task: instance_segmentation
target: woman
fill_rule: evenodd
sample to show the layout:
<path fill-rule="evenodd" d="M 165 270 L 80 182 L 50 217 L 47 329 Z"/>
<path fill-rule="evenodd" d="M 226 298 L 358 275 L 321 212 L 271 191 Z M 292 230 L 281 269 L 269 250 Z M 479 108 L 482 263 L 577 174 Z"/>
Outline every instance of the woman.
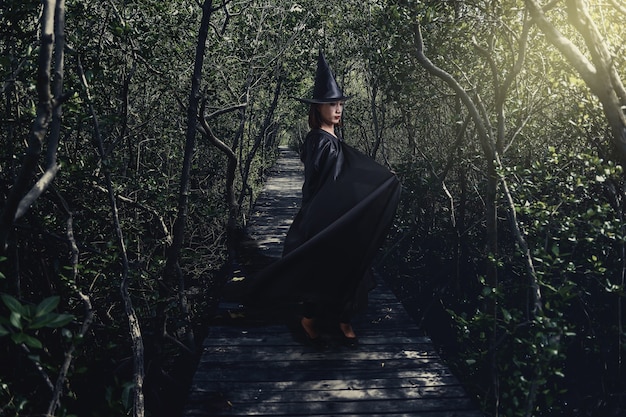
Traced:
<path fill-rule="evenodd" d="M 310 105 L 308 122 L 310 129 L 301 148 L 301 159 L 304 164 L 304 178 L 301 206 L 286 236 L 282 258 L 264 270 L 252 283 L 251 296 L 260 301 L 273 304 L 283 301 L 296 302 L 301 310 L 301 326 L 309 340 L 318 340 L 320 336 L 318 320 L 322 318 L 335 320 L 345 342 L 356 342 L 357 338 L 351 323 L 352 316 L 366 306 L 368 293 L 375 285 L 370 269 L 372 260 L 382 244 L 390 226 L 399 200 L 400 183 L 392 172 L 343 142 L 335 130 L 341 123 L 344 104 L 347 99 L 339 88 L 324 56 L 320 51 L 312 98 L 299 100 Z"/>

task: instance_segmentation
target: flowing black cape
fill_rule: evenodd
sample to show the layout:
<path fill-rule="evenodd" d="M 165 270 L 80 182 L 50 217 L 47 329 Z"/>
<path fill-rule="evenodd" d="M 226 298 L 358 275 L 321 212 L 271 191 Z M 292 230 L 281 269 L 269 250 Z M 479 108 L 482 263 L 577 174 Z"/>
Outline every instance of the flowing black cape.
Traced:
<path fill-rule="evenodd" d="M 308 133 L 300 155 L 305 167 L 305 178 L 302 191 L 302 204 L 286 236 L 282 258 L 271 264 L 249 280 L 245 298 L 248 304 L 270 306 L 279 303 L 295 303 L 304 301 L 331 306 L 346 312 L 354 312 L 363 308 L 367 302 L 367 292 L 375 286 L 370 271 L 371 265 L 389 230 L 398 204 L 401 186 L 396 176 L 386 168 L 327 132 L 316 129 Z"/>

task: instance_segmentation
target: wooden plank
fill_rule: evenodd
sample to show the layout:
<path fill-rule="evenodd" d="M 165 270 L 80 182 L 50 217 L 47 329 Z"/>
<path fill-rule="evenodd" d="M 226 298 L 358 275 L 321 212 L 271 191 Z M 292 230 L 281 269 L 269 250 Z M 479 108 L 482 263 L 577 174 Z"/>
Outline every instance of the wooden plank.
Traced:
<path fill-rule="evenodd" d="M 439 399 L 413 399 L 398 401 L 393 399 L 377 400 L 335 401 L 329 401 L 325 399 L 304 402 L 299 398 L 294 398 L 293 402 L 277 402 L 261 401 L 248 403 L 226 402 L 231 408 L 224 410 L 216 410 L 212 412 L 221 411 L 220 415 L 275 416 L 342 416 L 346 415 L 369 416 L 395 415 L 400 414 L 408 415 L 455 416 L 461 416 L 478 415 L 472 412 L 474 406 L 466 399 L 461 398 L 455 399 L 447 399 L 444 403 Z M 199 409 L 187 415 L 192 416 L 204 416 L 209 415 L 204 411 Z"/>
<path fill-rule="evenodd" d="M 202 372 L 218 377 L 220 381 L 229 381 L 233 380 L 246 381 L 280 381 L 285 379 L 287 373 L 292 378 L 296 378 L 301 381 L 306 380 L 333 379 L 353 379 L 360 380 L 366 378 L 416 378 L 422 375 L 424 380 L 434 380 L 446 376 L 452 375 L 442 362 L 430 361 L 419 363 L 413 363 L 409 361 L 391 362 L 367 362 L 363 361 L 344 363 L 340 361 L 332 362 L 321 362 L 313 363 L 305 361 L 293 361 L 289 362 L 277 361 L 254 367 L 245 367 L 232 362 L 219 365 L 205 363 L 204 368 L 198 368 L 198 378 Z"/>
<path fill-rule="evenodd" d="M 408 399 L 419 400 L 441 400 L 444 396 L 448 399 L 457 400 L 465 398 L 463 390 L 458 387 L 445 387 L 448 388 L 445 392 L 439 389 L 433 389 L 426 391 L 422 388 L 405 388 L 401 389 L 391 388 L 387 388 L 352 390 L 347 389 L 343 390 L 293 390 L 286 393 L 284 391 L 264 390 L 257 390 L 253 392 L 246 389 L 239 391 L 228 391 L 229 397 L 236 398 L 236 403 L 241 404 L 262 403 L 280 403 L 287 402 L 288 398 L 298 398 L 298 401 L 304 402 L 329 401 L 356 401 L 375 400 L 384 401 L 380 399 L 399 401 Z M 204 395 L 204 392 L 196 392 L 195 395 Z"/>
<path fill-rule="evenodd" d="M 319 351 L 309 352 L 303 352 L 302 348 L 291 346 L 281 346 L 281 359 L 289 361 L 304 360 L 309 362 L 338 360 L 355 361 L 379 361 L 405 359 L 418 360 L 440 360 L 432 349 L 412 349 L 410 345 L 405 349 L 398 349 L 397 345 L 390 344 L 388 345 L 378 345 L 370 347 L 366 350 L 351 349 L 347 352 L 341 351 L 333 351 L 323 352 Z M 275 347 L 261 346 L 256 346 L 253 352 L 249 352 L 247 348 L 243 348 L 239 345 L 231 345 L 229 346 L 217 346 L 205 348 L 203 357 L 200 362 L 211 364 L 216 359 L 221 362 L 226 359 L 240 363 L 255 362 L 277 354 Z"/>
<path fill-rule="evenodd" d="M 210 384 L 206 381 L 193 387 L 192 393 L 228 392 L 232 396 L 236 398 L 254 395 L 259 392 L 296 392 L 305 393 L 311 391 L 327 390 L 332 391 L 354 391 L 387 390 L 391 391 L 403 389 L 417 397 L 427 396 L 432 397 L 461 397 L 465 395 L 464 389 L 461 385 L 452 383 L 424 385 L 414 378 L 397 378 L 391 379 L 372 378 L 364 380 L 352 380 L 346 379 L 336 380 L 324 379 L 316 381 L 299 381 L 257 382 L 254 390 L 250 390 L 247 382 L 230 382 L 226 384 L 216 383 Z"/>
<path fill-rule="evenodd" d="M 283 335 L 289 330 L 282 326 L 278 332 L 269 329 L 261 333 L 255 333 L 240 329 L 224 329 L 220 332 L 221 328 L 211 330 L 210 335 L 204 341 L 203 346 L 207 348 L 213 346 L 222 346 L 231 344 L 237 338 L 237 345 L 246 345 L 263 343 L 269 345 L 273 344 L 290 345 L 295 345 L 294 341 L 289 341 L 287 336 Z M 395 345 L 406 345 L 423 346 L 423 349 L 429 349 L 433 350 L 432 343 L 428 337 L 424 336 L 416 336 L 408 332 L 399 331 L 392 334 L 381 333 L 377 331 L 373 332 L 369 329 L 364 329 L 359 329 L 360 340 L 359 345 L 380 344 L 386 341 L 390 344 Z"/>

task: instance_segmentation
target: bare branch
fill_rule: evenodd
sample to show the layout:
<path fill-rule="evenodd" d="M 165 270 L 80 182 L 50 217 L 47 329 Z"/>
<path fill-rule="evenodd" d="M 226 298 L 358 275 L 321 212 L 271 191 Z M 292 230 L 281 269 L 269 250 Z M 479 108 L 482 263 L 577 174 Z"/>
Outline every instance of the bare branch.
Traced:
<path fill-rule="evenodd" d="M 128 324 L 133 354 L 133 381 L 134 385 L 133 396 L 133 417 L 144 417 L 145 411 L 143 385 L 145 377 L 143 338 L 138 318 L 133 306 L 129 291 L 129 274 L 130 270 L 123 232 L 120 222 L 115 193 L 110 172 L 104 163 L 103 171 L 113 219 L 113 228 L 117 238 L 122 267 L 120 291 Z M 100 158 L 106 159 L 103 143 L 96 112 L 88 92 L 89 88 L 81 66 L 78 64 L 79 75 L 85 91 L 85 98 L 91 115 L 94 128 L 94 136 Z"/>
<path fill-rule="evenodd" d="M 74 342 L 65 353 L 65 358 L 55 384 L 53 395 L 46 415 L 51 416 L 55 415 L 57 409 L 60 403 L 60 399 L 67 377 L 76 347 Z M 73 216 L 65 200 L 58 192 L 57 194 L 68 216 L 66 223 L 68 241 L 70 242 L 72 274 L 71 281 L 75 283 L 78 273 L 79 250 L 74 237 L 73 228 Z M 81 339 L 85 337 L 93 321 L 94 315 L 94 310 L 89 296 L 83 293 L 78 287 L 73 287 L 84 306 L 85 313 L 81 327 L 77 335 Z"/>
<path fill-rule="evenodd" d="M 139 202 L 127 197 L 119 195 L 116 195 L 116 198 L 123 202 L 131 205 L 151 214 L 155 218 L 158 220 L 161 231 L 164 234 L 166 243 L 171 244 L 173 238 L 169 229 L 165 222 L 164 218 L 153 208 L 145 205 Z M 106 193 L 107 192 L 106 188 L 96 184 L 95 188 L 99 191 Z"/>
<path fill-rule="evenodd" d="M 584 55 L 575 44 L 568 39 L 553 25 L 548 21 L 540 6 L 536 0 L 525 0 L 528 9 L 534 23 L 547 35 L 551 42 L 565 57 L 568 61 L 580 74 L 588 85 L 596 85 L 595 78 L 597 73 L 596 69 L 593 65 Z"/>
<path fill-rule="evenodd" d="M 578 0 L 568 1 L 568 15 L 572 23 L 577 30 L 583 37 L 596 68 L 597 72 L 602 75 L 602 79 L 610 79 L 613 88 L 620 99 L 622 104 L 626 106 L 626 91 L 617 71 L 614 64 L 614 60 L 602 36 L 595 23 L 590 16 L 587 5 L 584 1 Z M 607 73 L 606 77 L 603 73 Z"/>
<path fill-rule="evenodd" d="M 421 25 L 418 23 L 414 32 L 415 38 L 416 56 L 421 65 L 430 73 L 446 82 L 460 98 L 467 108 L 477 128 L 483 149 L 489 153 L 493 153 L 493 146 L 489 132 L 485 125 L 483 120 L 477 107 L 468 94 L 452 75 L 441 69 L 431 62 L 424 53 L 424 48 L 421 30 Z"/>
<path fill-rule="evenodd" d="M 480 114 L 486 118 L 486 112 L 479 97 L 476 98 L 476 102 L 470 98 L 468 94 L 458 83 L 453 76 L 435 66 L 423 53 L 423 42 L 421 34 L 421 29 L 419 23 L 416 32 L 416 44 L 418 52 L 418 60 L 429 72 L 445 81 L 459 96 L 467 108 L 479 132 L 479 134 L 486 158 L 492 158 L 493 163 L 500 168 L 503 166 L 497 150 L 493 146 Z M 541 294 L 534 266 L 530 252 L 516 217 L 514 201 L 508 187 L 506 179 L 502 173 L 499 173 L 497 179 L 503 186 L 507 200 L 510 219 L 510 224 L 516 239 L 518 246 L 525 256 L 525 262 L 527 270 L 529 285 L 532 291 L 531 309 L 533 316 L 542 313 L 542 307 Z"/>
<path fill-rule="evenodd" d="M 213 7 L 210 9 L 210 13 L 223 9 L 226 15 L 222 25 L 221 29 L 218 29 L 213 23 L 209 23 L 209 25 L 214 31 L 218 38 L 223 38 L 225 32 L 232 15 L 237 16 L 238 14 L 231 14 L 227 6 L 233 0 L 223 0 L 219 6 Z"/>
<path fill-rule="evenodd" d="M 529 283 L 532 293 L 531 316 L 534 317 L 543 312 L 542 297 L 531 253 L 517 218 L 515 204 L 506 179 L 500 169 L 500 181 L 503 187 L 508 207 L 509 221 L 518 246 L 525 259 L 525 265 L 529 279 Z M 495 158 L 499 167 L 503 166 L 497 153 Z"/>
<path fill-rule="evenodd" d="M 203 100 L 201 104 L 200 117 L 199 117 L 201 129 L 197 130 L 210 140 L 212 144 L 225 153 L 227 157 L 231 160 L 237 160 L 237 157 L 233 150 L 225 143 L 216 137 L 212 131 L 206 119 L 202 115 L 204 114 L 206 105 L 206 100 Z"/>
<path fill-rule="evenodd" d="M 46 171 L 26 195 L 19 203 L 18 207 L 15 214 L 14 220 L 21 218 L 35 201 L 51 184 L 60 168 L 59 165 L 55 164 Z"/>
<path fill-rule="evenodd" d="M 567 38 L 548 21 L 542 9 L 536 0 L 525 0 L 525 4 L 529 10 L 535 24 L 546 34 L 547 38 L 561 53 L 570 64 L 578 73 L 592 92 L 602 103 L 604 113 L 612 131 L 612 142 L 621 163 L 626 163 L 626 116 L 623 111 L 626 105 L 626 91 L 620 79 L 606 46 L 593 22 L 583 1 L 579 0 L 569 0 L 568 15 L 573 21 L 576 28 L 584 38 L 593 60 L 593 63 Z"/>
<path fill-rule="evenodd" d="M 36 114 L 29 136 L 28 145 L 19 174 L 7 198 L 0 216 L 0 254 L 5 251 L 9 234 L 13 228 L 15 216 L 20 202 L 29 187 L 30 180 L 37 167 L 38 160 L 41 154 L 43 142 L 46 135 L 53 111 L 52 95 L 50 86 L 54 41 L 54 26 L 55 0 L 44 0 L 41 22 L 41 31 L 36 88 L 38 99 Z"/>
<path fill-rule="evenodd" d="M 17 67 L 13 72 L 12 70 L 12 75 L 6 80 L 3 82 L 2 89 L 0 89 L 0 93 L 4 94 L 8 89 L 11 85 L 15 83 L 17 76 L 28 62 L 30 62 L 29 60 L 29 56 L 25 56 L 20 62 Z"/>
<path fill-rule="evenodd" d="M 239 110 L 244 109 L 249 104 L 246 102 L 247 103 L 237 104 L 216 111 L 206 116 L 207 119 L 210 120 L 224 114 L 226 114 L 230 112 Z M 204 103 L 203 101 L 203 110 L 205 105 L 206 100 Z M 205 112 L 201 112 L 202 115 Z"/>
<path fill-rule="evenodd" d="M 31 362 L 34 366 L 43 380 L 46 386 L 52 391 L 54 390 L 54 385 L 47 372 L 39 361 L 35 360 L 31 360 Z M 33 353 L 23 342 L 18 346 L 23 350 L 27 357 L 32 357 Z"/>

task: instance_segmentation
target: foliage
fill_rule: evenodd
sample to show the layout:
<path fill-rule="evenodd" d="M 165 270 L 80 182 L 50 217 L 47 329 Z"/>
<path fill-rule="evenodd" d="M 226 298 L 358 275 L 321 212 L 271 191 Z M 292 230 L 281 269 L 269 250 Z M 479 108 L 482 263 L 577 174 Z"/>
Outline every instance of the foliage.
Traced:
<path fill-rule="evenodd" d="M 12 394 L 17 385 L 30 384 L 37 385 L 31 371 L 39 369 L 42 373 L 49 367 L 54 366 L 48 349 L 60 342 L 65 343 L 71 342 L 74 337 L 72 330 L 68 325 L 76 318 L 72 314 L 54 312 L 60 302 L 60 296 L 49 296 L 37 304 L 23 303 L 9 294 L 1 294 L 1 298 L 4 306 L 0 318 L 0 342 L 10 339 L 12 346 L 4 343 L 2 364 L 5 369 L 12 368 L 11 363 L 6 360 L 25 362 L 26 369 L 21 371 L 19 384 L 8 384 L 9 380 L 2 380 L 0 395 L 3 405 L 3 414 L 13 412 L 18 416 L 20 411 L 24 410 L 36 403 L 34 398 L 24 396 L 20 393 Z M 12 374 L 18 369 L 14 369 L 6 375 Z"/>
<path fill-rule="evenodd" d="M 417 231 L 410 223 L 422 224 L 414 236 L 426 237 L 428 243 L 414 238 L 409 242 L 399 242 L 406 259 L 390 261 L 390 265 L 402 265 L 398 271 L 388 266 L 388 273 L 408 277 L 398 284 L 418 306 L 414 313 L 445 350 L 453 367 L 488 410 L 494 398 L 499 398 L 499 411 L 506 415 L 527 415 L 529 404 L 533 416 L 609 413 L 621 406 L 614 395 L 625 384 L 618 367 L 625 338 L 619 320 L 624 296 L 622 277 L 624 234 L 621 210 L 622 168 L 612 162 L 582 153 L 559 153 L 551 146 L 543 159 L 526 166 L 509 166 L 506 171 L 514 195 L 519 218 L 530 245 L 542 288 L 544 314 L 533 318 L 527 309 L 528 288 L 520 255 L 513 250 L 500 258 L 501 274 L 498 286 L 492 287 L 482 278 L 455 286 L 453 279 L 456 253 L 444 244 L 452 240 L 444 215 L 433 221 L 422 215 L 402 227 Z M 411 200 L 429 210 L 446 207 L 443 195 L 413 194 L 404 198 L 403 203 Z M 454 318 L 455 340 L 450 342 L 440 330 L 445 323 L 445 313 Z M 465 271 L 481 270 L 480 258 L 471 256 L 471 252 L 466 254 Z M 416 212 L 400 210 L 400 218 L 409 221 L 408 213 Z M 413 191 L 421 188 L 405 180 Z M 439 312 L 438 303 L 446 308 Z"/>
<path fill-rule="evenodd" d="M 40 340 L 31 334 L 35 331 L 42 328 L 61 328 L 72 321 L 74 317 L 68 314 L 61 314 L 52 312 L 60 302 L 60 296 L 49 297 L 43 300 L 37 305 L 23 305 L 15 298 L 7 294 L 0 295 L 0 297 L 10 313 L 9 317 L 0 317 L 0 337 L 10 335 L 12 341 L 17 345 L 24 344 L 30 348 L 41 349 L 43 346 Z"/>
<path fill-rule="evenodd" d="M 622 207 L 624 175 L 622 166 L 585 153 L 557 153 L 555 148 L 551 147 L 545 161 L 538 161 L 521 173 L 517 191 L 519 212 L 534 249 L 533 255 L 536 260 L 544 293 L 546 310 L 559 317 L 559 328 L 571 331 L 570 339 L 560 342 L 560 351 L 567 354 L 562 363 L 566 377 L 575 380 L 581 375 L 586 375 L 586 385 L 616 387 L 622 386 L 619 363 L 624 341 L 620 313 L 624 299 L 624 261 L 623 254 L 625 239 Z M 574 385 L 567 401 L 588 412 L 594 407 L 589 396 L 575 399 L 582 387 Z M 614 404 L 609 390 L 600 388 L 595 394 L 607 412 Z M 598 373 L 595 368 L 599 363 L 607 371 Z"/>

